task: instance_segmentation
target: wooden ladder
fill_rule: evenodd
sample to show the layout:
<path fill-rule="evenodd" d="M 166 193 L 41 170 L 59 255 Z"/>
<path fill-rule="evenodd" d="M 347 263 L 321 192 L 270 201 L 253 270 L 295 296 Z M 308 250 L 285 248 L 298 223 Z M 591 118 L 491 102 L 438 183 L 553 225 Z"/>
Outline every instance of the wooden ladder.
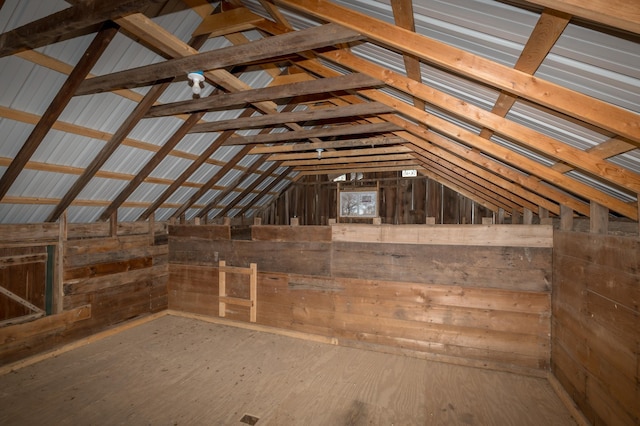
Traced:
<path fill-rule="evenodd" d="M 250 308 L 250 322 L 256 322 L 257 302 L 257 264 L 252 262 L 248 268 L 226 266 L 226 262 L 222 260 L 219 263 L 219 317 L 225 317 L 227 304 L 233 305 L 246 306 Z M 232 273 L 249 275 L 250 279 L 249 286 L 249 299 L 228 296 L 226 293 L 226 273 Z"/>

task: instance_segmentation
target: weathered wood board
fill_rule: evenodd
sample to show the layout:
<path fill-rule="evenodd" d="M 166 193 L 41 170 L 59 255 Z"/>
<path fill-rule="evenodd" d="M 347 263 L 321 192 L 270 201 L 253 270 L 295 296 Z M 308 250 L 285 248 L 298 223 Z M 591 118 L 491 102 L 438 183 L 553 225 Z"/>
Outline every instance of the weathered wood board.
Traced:
<path fill-rule="evenodd" d="M 171 235 L 169 251 L 170 264 L 169 293 L 169 309 L 214 316 L 218 315 L 217 259 L 224 260 L 230 265 L 246 267 L 251 261 L 258 264 L 258 302 L 257 323 L 325 336 L 341 340 L 420 352 L 507 368 L 546 369 L 550 364 L 551 300 L 551 248 L 543 245 L 529 247 L 513 244 L 507 246 L 451 245 L 400 242 L 391 236 L 387 241 L 325 241 L 324 231 L 315 237 L 322 241 L 308 241 L 316 231 L 333 227 L 315 227 L 309 231 L 303 226 L 281 227 L 255 226 L 257 241 L 208 241 Z M 246 322 L 247 311 L 239 306 L 234 318 Z M 365 229 L 360 225 L 348 225 L 354 229 Z M 237 297 L 247 297 L 241 291 Z"/>
<path fill-rule="evenodd" d="M 572 232 L 557 232 L 554 239 L 554 276 L 552 346 L 552 367 L 555 375 L 590 421 L 595 424 L 640 424 L 640 369 L 640 240 L 635 238 Z"/>

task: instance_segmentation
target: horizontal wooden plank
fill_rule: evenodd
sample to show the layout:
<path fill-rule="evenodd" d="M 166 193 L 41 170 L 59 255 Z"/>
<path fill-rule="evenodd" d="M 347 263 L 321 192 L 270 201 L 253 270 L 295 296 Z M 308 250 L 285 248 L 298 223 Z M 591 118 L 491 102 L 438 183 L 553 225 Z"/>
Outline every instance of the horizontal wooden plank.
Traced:
<path fill-rule="evenodd" d="M 0 329 L 0 344 L 4 345 L 13 342 L 30 338 L 33 335 L 51 332 L 55 330 L 63 328 L 77 321 L 84 320 L 91 317 L 91 305 L 86 305 L 75 309 L 58 314 L 47 316 L 28 323 L 20 324 L 4 327 Z"/>
<path fill-rule="evenodd" d="M 274 225 L 262 226 L 254 226 L 251 227 L 251 238 L 255 241 L 276 241 L 280 242 L 289 241 L 313 241 L 330 242 L 332 238 L 332 232 L 331 227 L 327 226 L 278 226 Z"/>
<path fill-rule="evenodd" d="M 65 295 L 81 294 L 86 293 L 90 293 L 114 287 L 122 286 L 143 280 L 159 277 L 168 274 L 168 267 L 164 265 L 117 273 L 93 278 L 83 279 L 78 279 L 66 281 L 63 286 Z"/>
<path fill-rule="evenodd" d="M 248 268 L 237 267 L 233 266 L 226 266 L 222 267 L 218 267 L 219 272 L 223 272 L 228 273 L 246 275 L 250 275 L 252 274 L 252 270 Z"/>
<path fill-rule="evenodd" d="M 510 290 L 531 291 L 549 291 L 552 279 L 551 256 L 551 249 L 541 248 L 459 246 L 441 246 L 414 244 L 401 244 L 362 242 L 333 242 L 332 249 L 331 276 L 391 281 L 420 282 L 430 284 L 446 284 L 470 287 L 502 288 Z"/>
<path fill-rule="evenodd" d="M 155 265 L 155 260 L 168 255 L 168 245 L 142 246 L 135 248 L 130 248 L 123 250 L 119 250 L 103 252 L 78 254 L 64 257 L 64 268 L 70 269 L 87 266 L 124 261 L 137 258 L 153 257 Z"/>
<path fill-rule="evenodd" d="M 59 224 L 53 223 L 39 223 L 37 224 L 6 224 L 0 225 L 0 240 L 1 244 L 38 241 L 39 242 L 57 242 L 59 234 Z"/>
<path fill-rule="evenodd" d="M 553 229 L 551 225 L 439 225 L 435 226 L 425 225 L 379 225 L 357 224 L 337 224 L 332 226 L 332 241 L 341 241 L 383 243 L 481 246 L 530 247 L 544 247 L 551 248 L 553 244 Z"/>
<path fill-rule="evenodd" d="M 0 257 L 0 267 L 4 267 L 9 266 L 35 263 L 42 263 L 47 261 L 47 253 L 41 253 L 39 254 L 31 254 L 11 256 L 6 256 Z"/>
<path fill-rule="evenodd" d="M 77 268 L 70 268 L 65 270 L 63 275 L 65 281 L 77 279 L 96 277 L 102 276 L 139 269 L 151 267 L 153 264 L 153 258 L 148 256 L 128 260 L 124 260 L 116 262 L 95 264 L 84 266 Z"/>
<path fill-rule="evenodd" d="M 170 238 L 196 238 L 208 240 L 231 240 L 231 228 L 227 225 L 169 225 L 168 230 Z"/>

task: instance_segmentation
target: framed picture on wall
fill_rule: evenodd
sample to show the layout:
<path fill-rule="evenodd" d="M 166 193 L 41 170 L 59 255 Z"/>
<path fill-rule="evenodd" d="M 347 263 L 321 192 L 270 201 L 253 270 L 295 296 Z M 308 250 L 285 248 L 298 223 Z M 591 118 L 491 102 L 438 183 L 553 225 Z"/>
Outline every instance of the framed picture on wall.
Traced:
<path fill-rule="evenodd" d="M 378 216 L 378 195 L 376 190 L 357 190 L 355 191 L 345 190 L 340 191 L 339 206 L 339 213 L 340 217 L 365 218 L 372 218 Z"/>

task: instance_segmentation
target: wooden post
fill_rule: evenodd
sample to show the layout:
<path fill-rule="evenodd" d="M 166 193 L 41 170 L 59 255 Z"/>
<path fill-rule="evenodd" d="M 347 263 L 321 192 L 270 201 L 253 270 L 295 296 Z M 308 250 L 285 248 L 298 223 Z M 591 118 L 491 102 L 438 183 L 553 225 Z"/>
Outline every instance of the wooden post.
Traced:
<path fill-rule="evenodd" d="M 560 230 L 565 231 L 571 231 L 573 228 L 573 210 L 563 204 L 560 204 Z"/>
<path fill-rule="evenodd" d="M 253 225 L 254 225 L 258 226 L 262 224 L 262 218 L 260 217 L 254 217 L 253 220 Z"/>
<path fill-rule="evenodd" d="M 512 214 L 512 224 L 521 224 L 522 222 L 522 218 L 519 211 L 517 209 L 513 209 Z"/>
<path fill-rule="evenodd" d="M 148 220 L 149 226 L 149 245 L 152 246 L 155 244 L 155 213 L 151 213 Z"/>
<path fill-rule="evenodd" d="M 250 307 L 250 322 L 256 322 L 257 318 L 257 263 L 250 263 L 250 272 L 251 270 L 250 279 L 250 299 L 252 303 Z"/>
<path fill-rule="evenodd" d="M 498 216 L 497 223 L 500 224 L 504 224 L 505 212 L 506 211 L 502 208 L 499 208 L 498 211 Z"/>
<path fill-rule="evenodd" d="M 541 220 L 544 219 L 549 218 L 549 211 L 545 208 L 541 206 L 538 206 L 538 215 Z"/>
<path fill-rule="evenodd" d="M 219 262 L 219 317 L 225 317 L 226 313 L 226 304 L 223 298 L 226 296 L 226 274 L 224 270 L 227 261 L 221 260 Z"/>
<path fill-rule="evenodd" d="M 223 225 L 227 226 L 231 226 L 231 218 L 227 216 L 226 215 L 223 219 Z"/>
<path fill-rule="evenodd" d="M 185 224 L 186 222 L 186 217 L 185 213 L 182 213 L 179 217 L 179 223 L 181 224 Z"/>
<path fill-rule="evenodd" d="M 200 217 L 195 217 L 194 220 L 194 225 L 200 225 Z"/>
<path fill-rule="evenodd" d="M 533 223 L 533 213 L 530 209 L 526 208 L 524 208 L 523 220 L 523 224 L 530 225 Z"/>
<path fill-rule="evenodd" d="M 608 217 L 609 209 L 593 201 L 591 201 L 590 206 L 590 232 L 598 234 L 608 234 Z"/>
<path fill-rule="evenodd" d="M 116 210 L 111 214 L 110 219 L 110 235 L 113 239 L 117 237 L 117 210 Z"/>
<path fill-rule="evenodd" d="M 64 279 L 64 247 L 68 237 L 67 211 L 65 210 L 61 215 L 59 219 L 59 235 L 56 250 L 56 262 L 54 282 L 54 302 L 53 313 L 61 313 L 64 309 L 63 305 L 64 293 L 63 285 Z"/>

